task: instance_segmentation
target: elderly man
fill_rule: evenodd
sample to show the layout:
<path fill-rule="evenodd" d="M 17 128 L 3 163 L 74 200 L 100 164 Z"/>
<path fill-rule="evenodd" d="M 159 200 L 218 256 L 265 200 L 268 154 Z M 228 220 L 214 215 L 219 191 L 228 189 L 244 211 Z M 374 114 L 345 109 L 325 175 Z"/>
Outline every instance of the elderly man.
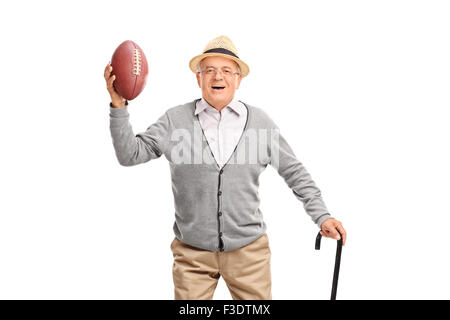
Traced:
<path fill-rule="evenodd" d="M 110 109 L 110 129 L 117 158 L 121 165 L 132 166 L 157 158 L 164 154 L 170 164 L 175 208 L 174 239 L 171 244 L 174 259 L 173 272 L 175 299 L 212 299 L 218 280 L 222 276 L 228 287 L 233 299 L 272 299 L 271 286 L 270 259 L 271 255 L 266 228 L 259 206 L 258 184 L 260 174 L 268 164 L 273 165 L 303 205 L 306 212 L 320 228 L 323 236 L 339 239 L 339 232 L 345 245 L 346 233 L 340 222 L 331 217 L 321 197 L 321 193 L 302 164 L 297 159 L 275 124 L 264 111 L 234 98 L 235 92 L 239 87 L 242 79 L 249 73 L 249 66 L 240 59 L 232 41 L 227 36 L 220 36 L 209 42 L 202 54 L 191 59 L 189 66 L 196 75 L 202 98 L 169 109 L 145 131 L 134 135 L 129 121 L 128 102 L 114 90 L 111 64 L 106 66 L 104 75 L 111 98 Z M 257 143 L 259 152 L 249 156 L 247 149 L 255 151 Z M 246 139 L 256 133 L 257 140 Z M 239 154 L 246 156 L 237 159 Z"/>

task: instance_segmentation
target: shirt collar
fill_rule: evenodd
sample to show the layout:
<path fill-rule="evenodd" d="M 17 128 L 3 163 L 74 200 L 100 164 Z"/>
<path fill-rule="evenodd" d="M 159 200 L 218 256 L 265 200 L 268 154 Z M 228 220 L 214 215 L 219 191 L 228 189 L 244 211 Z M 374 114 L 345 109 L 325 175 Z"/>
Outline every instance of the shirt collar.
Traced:
<path fill-rule="evenodd" d="M 240 116 L 241 115 L 245 112 L 245 106 L 239 101 L 234 98 L 233 99 L 233 100 L 224 108 L 229 107 Z M 204 98 L 203 98 L 196 103 L 195 116 L 203 111 L 208 107 L 213 108 Z"/>

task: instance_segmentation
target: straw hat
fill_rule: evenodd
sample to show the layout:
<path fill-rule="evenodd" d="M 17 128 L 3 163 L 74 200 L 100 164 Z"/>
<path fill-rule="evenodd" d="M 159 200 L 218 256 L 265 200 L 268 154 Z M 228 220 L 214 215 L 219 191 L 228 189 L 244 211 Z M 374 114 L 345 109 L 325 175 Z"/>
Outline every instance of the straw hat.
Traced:
<path fill-rule="evenodd" d="M 239 59 L 236 48 L 231 40 L 227 36 L 223 35 L 210 41 L 204 50 L 202 54 L 196 56 L 190 60 L 189 65 L 190 69 L 195 73 L 197 72 L 197 67 L 201 60 L 209 56 L 221 56 L 235 61 L 239 65 L 241 72 L 242 78 L 249 74 L 249 68 L 246 63 Z"/>

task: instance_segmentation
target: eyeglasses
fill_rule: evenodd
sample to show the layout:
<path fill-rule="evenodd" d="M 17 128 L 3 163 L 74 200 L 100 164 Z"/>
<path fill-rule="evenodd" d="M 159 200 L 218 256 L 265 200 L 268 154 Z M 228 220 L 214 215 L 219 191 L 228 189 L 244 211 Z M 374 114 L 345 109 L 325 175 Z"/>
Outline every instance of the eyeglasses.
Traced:
<path fill-rule="evenodd" d="M 221 72 L 225 77 L 231 77 L 237 74 L 240 74 L 240 72 L 234 72 L 232 69 L 228 68 L 223 68 L 222 67 Z M 209 76 L 216 75 L 218 71 L 219 70 L 213 67 L 209 67 L 201 71 L 200 72 L 205 74 Z"/>

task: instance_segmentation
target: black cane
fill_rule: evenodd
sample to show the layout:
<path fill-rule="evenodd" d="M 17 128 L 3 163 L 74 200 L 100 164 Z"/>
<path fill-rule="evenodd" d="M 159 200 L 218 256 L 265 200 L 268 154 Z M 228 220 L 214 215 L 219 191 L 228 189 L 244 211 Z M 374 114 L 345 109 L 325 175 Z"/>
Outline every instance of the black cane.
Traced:
<path fill-rule="evenodd" d="M 338 232 L 340 235 L 340 240 L 337 241 L 337 246 L 334 271 L 333 279 L 331 296 L 331 300 L 336 300 L 338 281 L 340 265 L 341 256 L 342 248 L 342 235 Z M 320 247 L 322 235 L 319 232 L 316 238 L 315 247 L 316 250 L 320 250 Z"/>

